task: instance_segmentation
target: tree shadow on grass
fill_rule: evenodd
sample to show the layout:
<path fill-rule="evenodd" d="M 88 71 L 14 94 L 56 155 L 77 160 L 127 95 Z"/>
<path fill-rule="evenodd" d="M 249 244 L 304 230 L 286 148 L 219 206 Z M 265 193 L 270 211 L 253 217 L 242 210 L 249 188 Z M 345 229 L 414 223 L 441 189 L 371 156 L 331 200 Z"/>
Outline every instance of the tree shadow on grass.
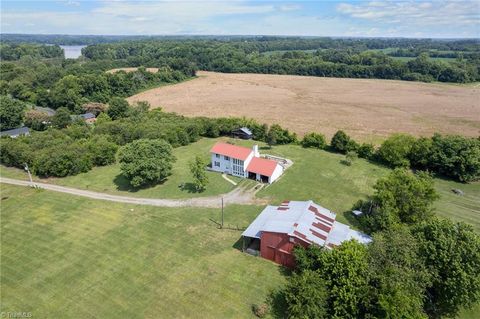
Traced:
<path fill-rule="evenodd" d="M 205 191 L 203 190 L 198 190 L 194 184 L 195 183 L 188 182 L 187 183 L 183 183 L 179 185 L 179 188 L 183 191 L 185 191 L 189 193 L 201 193 Z"/>
<path fill-rule="evenodd" d="M 133 187 L 128 180 L 123 174 L 118 174 L 114 179 L 113 181 L 116 186 L 117 190 L 122 191 L 133 192 L 137 192 L 141 190 L 147 189 L 164 183 L 169 179 L 165 179 L 157 183 L 146 184 L 146 185 L 138 187 Z"/>
<path fill-rule="evenodd" d="M 284 292 L 281 288 L 277 288 L 277 289 L 271 291 L 267 297 L 267 302 L 270 306 L 271 310 L 271 316 L 274 318 L 280 319 L 287 318 L 287 305 Z M 285 267 L 279 267 L 279 269 L 283 269 Z M 290 274 L 289 272 L 288 277 Z"/>

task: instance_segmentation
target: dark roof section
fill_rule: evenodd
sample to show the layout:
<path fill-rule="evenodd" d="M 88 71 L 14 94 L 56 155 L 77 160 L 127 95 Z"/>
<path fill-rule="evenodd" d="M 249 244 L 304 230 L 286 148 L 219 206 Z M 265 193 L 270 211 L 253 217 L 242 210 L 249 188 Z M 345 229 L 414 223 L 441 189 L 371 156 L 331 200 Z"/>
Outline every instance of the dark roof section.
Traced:
<path fill-rule="evenodd" d="M 27 127 L 20 127 L 22 128 L 18 128 L 5 131 L 0 132 L 0 136 L 11 136 L 28 135 L 29 133 L 29 128 Z"/>
<path fill-rule="evenodd" d="M 87 113 L 79 115 L 86 120 L 86 119 L 90 119 L 95 118 L 95 115 L 92 113 Z"/>

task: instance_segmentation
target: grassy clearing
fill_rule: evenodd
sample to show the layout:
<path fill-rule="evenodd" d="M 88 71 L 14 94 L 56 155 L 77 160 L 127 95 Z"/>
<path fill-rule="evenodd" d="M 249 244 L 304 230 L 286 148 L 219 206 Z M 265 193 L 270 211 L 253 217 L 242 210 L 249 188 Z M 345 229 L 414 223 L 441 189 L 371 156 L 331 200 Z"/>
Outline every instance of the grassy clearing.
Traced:
<path fill-rule="evenodd" d="M 268 261 L 243 254 L 235 246 L 242 232 L 234 230 L 219 230 L 210 219 L 219 220 L 219 210 L 190 208 L 164 208 L 129 205 L 87 199 L 48 191 L 16 186 L 1 185 L 2 206 L 1 213 L 1 288 L 2 311 L 31 311 L 34 318 L 108 318 L 131 317 L 160 318 L 252 318 L 251 304 L 264 301 L 270 290 L 283 285 L 285 280 L 279 267 Z M 226 224 L 247 226 L 262 208 L 253 206 L 234 206 L 226 208 Z"/>
<path fill-rule="evenodd" d="M 219 220 L 219 211 L 214 209 L 164 208 L 128 205 L 99 201 L 57 193 L 1 184 L 1 288 L 2 311 L 31 311 L 34 317 L 66 317 L 75 318 L 96 317 L 115 318 L 121 316 L 155 318 L 159 317 L 172 318 L 252 318 L 251 305 L 263 301 L 268 292 L 285 284 L 285 278 L 278 267 L 267 261 L 245 255 L 235 248 L 241 232 L 234 230 L 218 230 L 212 220 Z M 372 186 L 378 178 L 387 174 L 391 170 L 359 159 L 350 166 L 341 165 L 342 155 L 292 145 L 278 146 L 269 149 L 260 143 L 261 152 L 290 158 L 295 163 L 279 181 L 263 189 L 258 195 L 276 204 L 285 199 L 312 199 L 324 206 L 337 212 L 339 221 L 352 223 L 348 210 L 354 202 L 372 193 Z M 134 192 L 118 189 L 118 166 L 102 167 L 88 173 L 61 179 L 52 179 L 47 182 L 112 193 L 146 197 L 189 197 L 202 195 L 179 190 L 177 185 L 189 180 L 188 160 L 198 154 L 205 154 L 217 139 L 203 139 L 197 143 L 175 150 L 178 160 L 172 177 L 162 185 Z M 440 196 L 435 208 L 439 215 L 472 224 L 480 232 L 480 183 L 463 184 L 436 178 L 435 184 Z M 259 213 L 263 207 L 251 206 L 227 206 L 225 223 L 230 226 L 246 227 Z M 211 180 L 209 193 L 223 192 L 234 187 L 218 174 L 209 173 Z M 27 179 L 26 173 L 21 170 L 0 166 L 0 176 Z M 460 319 L 476 318 L 480 305 L 472 310 L 461 312 Z M 466 194 L 460 197 L 452 192 L 453 188 L 461 189 Z M 234 140 L 239 144 L 250 146 L 255 142 Z"/>
<path fill-rule="evenodd" d="M 54 178 L 44 179 L 36 178 L 37 181 L 84 189 L 119 195 L 125 195 L 137 197 L 158 198 L 185 198 L 215 195 L 230 192 L 235 186 L 224 179 L 220 174 L 212 172 L 207 172 L 209 183 L 205 191 L 200 193 L 195 191 L 192 182 L 189 166 L 189 162 L 193 160 L 195 156 L 200 155 L 204 156 L 205 160 L 209 161 L 209 151 L 215 140 L 204 138 L 197 142 L 186 146 L 174 149 L 174 154 L 177 159 L 173 168 L 172 175 L 164 182 L 152 187 L 138 189 L 132 188 L 129 184 L 127 179 L 122 175 L 118 164 L 101 167 L 96 167 L 89 172 L 63 178 Z M 28 175 L 21 170 L 2 166 L 0 172 L 1 176 L 13 178 L 28 179 Z M 231 177 L 235 181 L 239 181 L 239 178 Z M 183 187 L 178 187 L 183 184 Z"/>
<path fill-rule="evenodd" d="M 467 184 L 455 182 L 450 180 L 436 179 L 435 184 L 437 190 L 441 198 L 436 202 L 435 206 L 437 214 L 444 217 L 448 217 L 456 221 L 462 221 L 471 224 L 477 232 L 480 232 L 480 182 L 471 183 Z M 460 196 L 453 193 L 452 189 L 459 189 L 463 191 L 464 195 Z"/>
<path fill-rule="evenodd" d="M 471 309 L 469 310 L 465 310 L 461 311 L 458 317 L 458 319 L 478 319 L 478 318 L 480 311 L 480 304 L 478 304 Z"/>
<path fill-rule="evenodd" d="M 260 191 L 257 196 L 268 199 L 272 204 L 277 204 L 286 199 L 295 200 L 313 200 L 321 205 L 338 213 L 338 220 L 345 223 L 355 224 L 348 211 L 357 200 L 365 198 L 373 192 L 372 187 L 377 179 L 389 173 L 389 169 L 359 158 L 351 167 L 342 164 L 343 155 L 314 149 L 305 149 L 296 145 L 275 146 L 271 150 L 263 143 L 259 143 L 262 153 L 277 155 L 291 159 L 295 162 L 278 181 Z M 218 194 L 227 192 L 235 187 L 223 179 L 220 174 L 208 172 L 210 182 L 205 193 L 193 193 L 188 187 L 183 190 L 177 186 L 182 183 L 188 183 L 191 179 L 187 163 L 197 154 L 204 154 L 207 158 L 210 147 L 218 140 L 230 140 L 227 138 L 219 139 L 203 139 L 191 145 L 175 149 L 177 159 L 172 176 L 165 183 L 147 189 L 135 190 L 130 189 L 127 182 L 120 174 L 118 165 L 97 168 L 87 173 L 60 179 L 48 179 L 49 182 L 61 185 L 98 191 L 107 193 L 142 197 L 165 198 L 183 198 Z M 480 182 L 464 184 L 449 180 L 435 179 L 435 184 L 440 197 L 435 206 L 437 213 L 441 216 L 468 223 L 480 232 Z M 0 166 L 0 176 L 27 179 L 26 173 L 21 170 Z M 233 140 L 235 143 L 250 147 L 257 142 L 251 141 Z M 464 191 L 464 196 L 455 195 L 451 190 L 455 188 Z M 239 182 L 240 178 L 230 177 Z"/>
<path fill-rule="evenodd" d="M 388 173 L 389 169 L 368 162 L 362 159 L 355 161 L 352 166 L 347 166 L 341 163 L 343 155 L 315 149 L 306 149 L 296 145 L 286 145 L 276 146 L 271 149 L 263 143 L 248 141 L 234 140 L 238 144 L 250 147 L 255 143 L 259 144 L 261 153 L 279 156 L 291 159 L 294 163 L 279 180 L 261 190 L 256 196 L 268 199 L 273 204 L 278 204 L 284 200 L 313 200 L 319 204 L 338 213 L 337 217 L 340 222 L 351 223 L 350 213 L 347 212 L 357 200 L 365 198 L 373 192 L 372 187 L 376 180 Z"/>

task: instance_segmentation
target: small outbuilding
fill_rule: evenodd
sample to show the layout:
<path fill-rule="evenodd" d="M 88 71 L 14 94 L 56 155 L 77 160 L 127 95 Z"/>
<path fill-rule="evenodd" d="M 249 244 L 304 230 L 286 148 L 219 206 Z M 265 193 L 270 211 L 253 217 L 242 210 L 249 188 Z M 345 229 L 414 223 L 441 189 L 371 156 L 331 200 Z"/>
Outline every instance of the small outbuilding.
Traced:
<path fill-rule="evenodd" d="M 242 234 L 243 244 L 243 251 L 265 258 L 292 269 L 295 265 L 293 250 L 295 246 L 307 247 L 312 244 L 318 245 L 331 250 L 343 242 L 353 239 L 365 244 L 371 242 L 371 237 L 350 228 L 349 226 L 336 221 L 336 214 L 312 201 L 283 201 L 280 206 L 267 206 Z"/>
<path fill-rule="evenodd" d="M 246 127 L 242 127 L 232 131 L 232 136 L 236 138 L 246 139 L 248 140 L 253 138 L 253 134 L 250 130 L 250 129 Z"/>
<path fill-rule="evenodd" d="M 15 138 L 19 136 L 26 136 L 30 135 L 28 127 L 20 127 L 22 128 L 18 128 L 4 131 L 0 132 L 0 136 L 2 137 L 4 136 L 8 136 L 12 138 Z"/>
<path fill-rule="evenodd" d="M 88 124 L 92 124 L 96 122 L 96 118 L 94 114 L 89 112 L 87 113 L 86 113 L 78 115 L 72 115 L 71 117 L 72 121 L 78 120 L 82 120 Z"/>

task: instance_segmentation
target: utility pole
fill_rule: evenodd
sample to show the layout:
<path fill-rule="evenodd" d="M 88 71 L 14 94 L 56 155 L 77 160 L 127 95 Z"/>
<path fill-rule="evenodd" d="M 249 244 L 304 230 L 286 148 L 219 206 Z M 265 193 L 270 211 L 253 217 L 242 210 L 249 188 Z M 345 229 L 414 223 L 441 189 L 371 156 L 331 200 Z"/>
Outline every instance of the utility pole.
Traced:
<path fill-rule="evenodd" d="M 221 201 L 222 205 L 221 210 L 221 229 L 223 229 L 224 223 L 224 200 L 222 196 Z"/>
<path fill-rule="evenodd" d="M 33 183 L 32 176 L 27 163 L 25 163 L 25 171 L 27 171 L 32 188 L 33 187 L 36 186 Z"/>

